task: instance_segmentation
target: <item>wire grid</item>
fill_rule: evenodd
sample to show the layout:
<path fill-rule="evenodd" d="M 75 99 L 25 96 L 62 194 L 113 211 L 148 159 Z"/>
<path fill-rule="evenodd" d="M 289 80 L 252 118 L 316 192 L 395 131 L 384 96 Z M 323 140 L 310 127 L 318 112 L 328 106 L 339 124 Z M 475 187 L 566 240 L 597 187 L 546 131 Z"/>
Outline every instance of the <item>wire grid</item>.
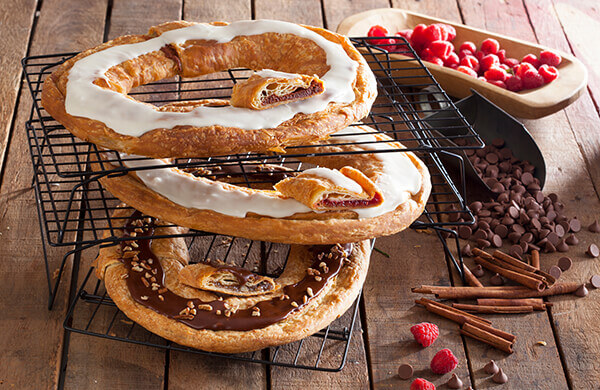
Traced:
<path fill-rule="evenodd" d="M 108 295 L 103 285 L 93 274 L 93 269 L 90 269 L 69 309 L 64 324 L 66 331 L 119 341 L 150 346 L 163 349 L 190 352 L 198 354 L 264 364 L 322 371 L 340 371 L 345 363 L 354 326 L 358 312 L 360 296 L 346 313 L 324 329 L 300 341 L 251 353 L 239 354 L 223 354 L 202 351 L 172 343 L 146 330 L 126 317 L 117 307 Z M 218 259 L 228 264 L 239 266 L 272 277 L 278 277 L 285 266 L 289 253 L 290 245 L 261 242 L 228 236 L 213 235 L 209 236 L 194 236 L 187 240 L 191 258 L 198 262 L 209 263 Z"/>

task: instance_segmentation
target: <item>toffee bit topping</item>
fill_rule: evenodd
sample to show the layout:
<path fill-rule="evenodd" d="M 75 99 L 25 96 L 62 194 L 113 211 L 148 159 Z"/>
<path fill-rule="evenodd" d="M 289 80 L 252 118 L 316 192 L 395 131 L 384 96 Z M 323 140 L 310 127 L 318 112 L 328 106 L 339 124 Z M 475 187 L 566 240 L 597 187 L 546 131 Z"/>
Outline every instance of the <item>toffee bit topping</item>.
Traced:
<path fill-rule="evenodd" d="M 319 276 L 315 276 L 314 279 L 318 282 L 320 282 L 322 279 L 323 278 Z"/>
<path fill-rule="evenodd" d="M 307 293 L 309 297 L 313 297 L 314 295 L 314 293 L 311 287 L 308 287 L 307 289 Z"/>
<path fill-rule="evenodd" d="M 298 308 L 299 306 L 297 302 L 293 301 L 292 300 L 291 304 L 293 307 Z"/>
<path fill-rule="evenodd" d="M 139 298 L 145 301 L 149 299 L 149 297 L 144 295 L 145 296 L 142 296 Z"/>
<path fill-rule="evenodd" d="M 212 306 L 208 304 L 202 304 L 197 307 L 200 310 L 208 311 L 212 311 Z"/>
<path fill-rule="evenodd" d="M 164 297 L 163 296 L 159 294 L 158 296 L 159 300 L 164 301 Z"/>

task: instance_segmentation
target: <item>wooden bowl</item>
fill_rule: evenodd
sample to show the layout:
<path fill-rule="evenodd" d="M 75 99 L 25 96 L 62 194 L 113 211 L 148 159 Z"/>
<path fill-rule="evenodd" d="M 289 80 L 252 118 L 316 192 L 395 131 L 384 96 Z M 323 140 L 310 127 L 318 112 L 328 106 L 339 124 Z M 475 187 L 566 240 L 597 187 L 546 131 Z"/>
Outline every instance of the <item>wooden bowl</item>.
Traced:
<path fill-rule="evenodd" d="M 512 92 L 446 67 L 423 61 L 424 64 L 447 93 L 452 96 L 462 98 L 469 96 L 473 88 L 513 116 L 533 119 L 549 115 L 567 106 L 579 97 L 587 84 L 587 71 L 581 62 L 570 54 L 552 49 L 562 55 L 562 62 L 559 67 L 559 77 L 551 83 L 538 88 L 516 92 Z M 453 42 L 457 48 L 465 41 L 472 41 L 479 47 L 482 41 L 488 38 L 495 38 L 507 52 L 507 56 L 521 60 L 526 54 L 532 53 L 539 57 L 540 52 L 549 48 L 535 44 L 455 23 L 399 9 L 387 8 L 371 10 L 353 15 L 340 22 L 337 32 L 352 37 L 364 37 L 373 25 L 382 25 L 392 34 L 403 29 L 413 28 L 418 24 L 446 23 L 455 27 L 457 35 Z M 400 54 L 392 53 L 391 58 L 406 59 L 411 58 Z M 399 68 L 396 72 L 403 71 Z M 406 64 L 411 62 L 399 62 Z"/>

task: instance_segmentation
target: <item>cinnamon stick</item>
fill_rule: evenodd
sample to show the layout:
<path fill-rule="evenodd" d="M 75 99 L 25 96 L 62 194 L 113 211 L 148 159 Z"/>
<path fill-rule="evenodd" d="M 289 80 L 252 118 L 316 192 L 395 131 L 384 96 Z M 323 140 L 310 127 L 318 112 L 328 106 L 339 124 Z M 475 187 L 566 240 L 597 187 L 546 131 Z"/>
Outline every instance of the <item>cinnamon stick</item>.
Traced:
<path fill-rule="evenodd" d="M 532 250 L 531 255 L 531 266 L 539 270 L 540 268 L 540 262 L 539 251 L 535 250 Z"/>
<path fill-rule="evenodd" d="M 538 291 L 532 290 L 526 287 L 518 286 L 476 287 L 461 287 L 435 286 L 425 285 L 412 289 L 412 292 L 428 294 L 433 294 L 440 299 L 464 299 L 487 298 L 504 298 L 508 299 L 521 298 L 531 298 L 558 295 L 572 293 L 580 287 L 581 283 L 570 282 L 565 283 L 558 283 L 542 291 Z"/>
<path fill-rule="evenodd" d="M 492 256 L 490 263 L 494 264 L 503 268 L 519 273 L 526 275 L 535 279 L 539 280 L 547 286 L 549 286 L 555 283 L 555 278 L 549 275 L 551 282 L 545 276 L 538 273 L 531 272 L 510 263 L 505 262 L 498 258 Z"/>
<path fill-rule="evenodd" d="M 461 326 L 461 334 L 468 336 L 483 342 L 503 351 L 509 353 L 513 352 L 512 348 L 514 341 L 510 341 L 471 324 L 470 323 L 466 323 Z"/>
<path fill-rule="evenodd" d="M 435 314 L 439 315 L 459 324 L 469 321 L 479 324 L 484 325 L 491 325 L 491 321 L 460 310 L 454 308 L 450 306 L 425 298 L 421 298 L 415 301 L 415 303 L 422 305 L 429 311 Z"/>
<path fill-rule="evenodd" d="M 546 280 L 549 286 L 553 285 L 557 280 L 551 275 L 539 269 L 539 252 L 536 251 L 538 255 L 538 266 L 537 268 L 522 261 L 501 251 L 497 250 L 493 254 L 493 258 L 497 259 L 501 261 L 506 264 L 510 264 L 514 266 L 544 277 Z"/>
<path fill-rule="evenodd" d="M 465 279 L 470 286 L 477 287 L 484 287 L 482 283 L 473 275 L 469 268 L 466 265 L 462 268 L 464 268 Z"/>
<path fill-rule="evenodd" d="M 485 268 L 489 270 L 497 273 L 501 275 L 533 290 L 540 291 L 544 290 L 546 286 L 542 281 L 538 279 L 522 273 L 514 271 L 508 269 L 497 265 L 481 257 L 475 257 L 474 261 L 481 265 Z"/>
<path fill-rule="evenodd" d="M 482 298 L 477 300 L 477 304 L 484 306 L 532 306 L 534 310 L 541 311 L 545 310 L 546 305 L 542 298 L 509 299 Z"/>
<path fill-rule="evenodd" d="M 454 303 L 453 302 L 452 307 L 469 312 L 474 312 L 484 314 L 507 314 L 528 313 L 533 312 L 533 306 L 527 305 L 503 306 L 477 305 Z"/>

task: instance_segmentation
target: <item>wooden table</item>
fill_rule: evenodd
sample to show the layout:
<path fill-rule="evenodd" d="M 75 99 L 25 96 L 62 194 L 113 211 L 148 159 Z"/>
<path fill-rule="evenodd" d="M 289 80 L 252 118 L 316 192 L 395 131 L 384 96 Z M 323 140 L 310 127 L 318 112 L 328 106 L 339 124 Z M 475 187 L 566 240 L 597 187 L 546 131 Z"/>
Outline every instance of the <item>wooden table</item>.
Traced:
<path fill-rule="evenodd" d="M 62 324 L 69 297 L 69 280 L 62 282 L 54 310 L 46 310 L 47 288 L 42 265 L 42 252 L 31 182 L 31 166 L 23 125 L 29 114 L 31 99 L 22 78 L 20 59 L 26 55 L 78 51 L 123 34 L 143 32 L 150 26 L 168 20 L 206 21 L 269 18 L 321 26 L 334 30 L 343 17 L 372 8 L 392 7 L 404 8 L 521 38 L 576 54 L 590 69 L 589 90 L 572 106 L 546 118 L 524 122 L 542 148 L 547 164 L 548 176 L 545 192 L 556 192 L 563 200 L 569 215 L 577 215 L 586 223 L 600 216 L 600 120 L 598 109 L 600 94 L 600 50 L 593 40 L 600 32 L 600 8 L 591 1 L 530 0 L 512 1 L 446 0 L 442 1 L 382 0 L 159 0 L 4 0 L 0 5 L 0 22 L 2 63 L 0 123 L 0 351 L 0 387 L 20 389 L 54 388 L 57 382 L 63 349 L 64 332 Z M 433 354 L 444 346 L 453 350 L 461 362 L 455 373 L 478 389 L 496 386 L 482 373 L 482 366 L 491 359 L 497 360 L 511 378 L 504 388 L 541 389 L 600 389 L 600 326 L 600 300 L 596 291 L 584 300 L 568 296 L 549 299 L 555 304 L 548 312 L 493 318 L 496 326 L 519 336 L 514 355 L 507 356 L 478 342 L 460 337 L 454 324 L 415 308 L 409 287 L 421 284 L 449 284 L 458 279 L 446 265 L 442 248 L 434 236 L 410 231 L 378 240 L 378 247 L 391 255 L 390 259 L 374 252 L 361 306 L 360 321 L 345 369 L 339 373 L 322 373 L 245 364 L 183 353 L 166 354 L 162 350 L 77 335 L 71 337 L 65 389 L 102 388 L 302 388 L 408 388 L 409 384 L 395 376 L 398 364 L 410 362 L 418 374 L 442 385 L 449 378 L 432 375 L 426 367 Z M 585 231 L 578 235 L 582 243 L 570 252 L 575 266 L 563 276 L 567 281 L 583 281 L 600 271 L 599 262 L 584 255 L 585 248 L 592 242 L 600 243 L 600 236 Z M 414 343 L 408 327 L 423 320 L 438 323 L 442 334 L 433 347 L 422 349 Z M 542 256 L 543 268 L 555 264 L 560 254 Z M 62 256 L 64 250 L 52 249 L 49 256 Z"/>

